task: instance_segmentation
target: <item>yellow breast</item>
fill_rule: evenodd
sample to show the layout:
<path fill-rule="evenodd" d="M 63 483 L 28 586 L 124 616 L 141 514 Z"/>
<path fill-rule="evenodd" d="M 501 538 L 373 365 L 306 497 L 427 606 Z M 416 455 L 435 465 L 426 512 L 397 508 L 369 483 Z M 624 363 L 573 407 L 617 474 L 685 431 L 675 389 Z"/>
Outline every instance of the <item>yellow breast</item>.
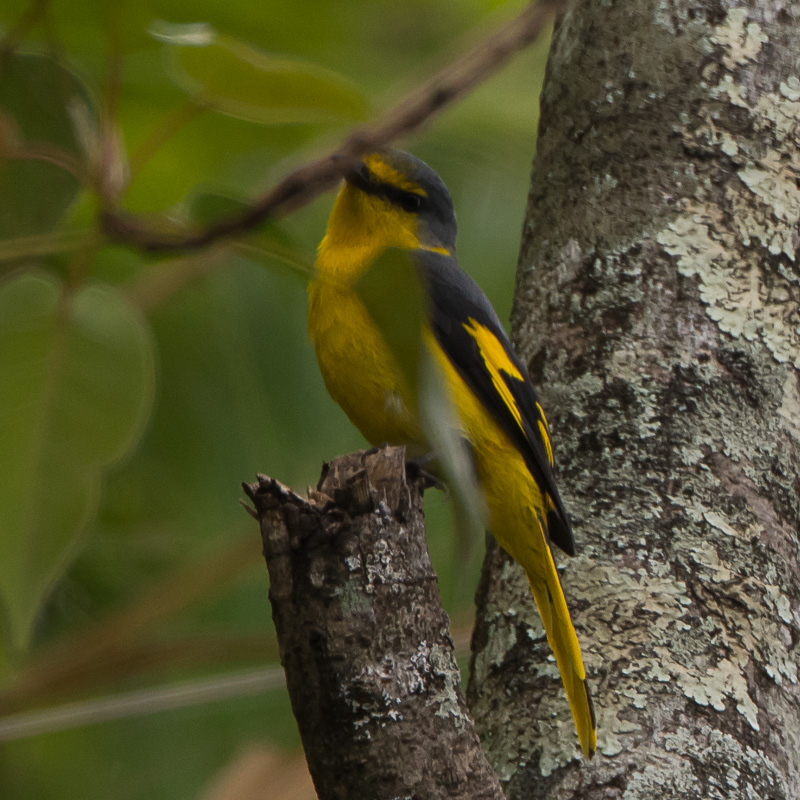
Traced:
<path fill-rule="evenodd" d="M 368 441 L 376 445 L 386 442 L 407 446 L 412 458 L 425 452 L 424 437 L 417 422 L 416 403 L 399 367 L 354 288 L 360 276 L 380 252 L 389 247 L 415 248 L 418 244 L 412 218 L 390 213 L 384 201 L 365 195 L 344 183 L 337 197 L 317 259 L 317 277 L 309 285 L 309 333 L 315 347 L 319 366 L 328 391 Z"/>
<path fill-rule="evenodd" d="M 370 443 L 377 445 L 387 442 L 407 445 L 413 458 L 425 450 L 424 437 L 417 421 L 416 402 L 404 380 L 400 370 L 356 292 L 347 286 L 337 286 L 318 279 L 309 286 L 309 332 L 315 348 L 320 370 L 329 393 Z"/>

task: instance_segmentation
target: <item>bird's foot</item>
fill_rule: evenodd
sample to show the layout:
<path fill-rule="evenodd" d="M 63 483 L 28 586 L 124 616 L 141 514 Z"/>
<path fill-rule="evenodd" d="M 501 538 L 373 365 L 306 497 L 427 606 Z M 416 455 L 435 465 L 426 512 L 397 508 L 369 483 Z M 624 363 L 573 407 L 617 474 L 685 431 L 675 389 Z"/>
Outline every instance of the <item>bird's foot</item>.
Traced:
<path fill-rule="evenodd" d="M 445 491 L 446 487 L 439 477 L 425 468 L 435 460 L 435 453 L 430 453 L 415 459 L 406 460 L 406 474 L 412 480 L 421 480 L 423 485 L 423 489 L 432 488 L 436 488 Z"/>

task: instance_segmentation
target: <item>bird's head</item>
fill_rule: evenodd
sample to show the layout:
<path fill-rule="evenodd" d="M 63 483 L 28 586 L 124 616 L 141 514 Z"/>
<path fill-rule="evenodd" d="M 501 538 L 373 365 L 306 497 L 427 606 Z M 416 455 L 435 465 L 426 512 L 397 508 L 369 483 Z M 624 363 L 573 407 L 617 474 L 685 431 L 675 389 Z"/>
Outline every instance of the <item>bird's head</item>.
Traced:
<path fill-rule="evenodd" d="M 326 238 L 333 238 L 342 243 L 349 240 L 356 247 L 369 243 L 377 248 L 391 247 L 422 248 L 451 253 L 455 252 L 456 220 L 451 197 L 442 179 L 425 163 L 408 153 L 396 150 L 383 150 L 368 154 L 357 160 L 347 172 L 330 219 Z"/>

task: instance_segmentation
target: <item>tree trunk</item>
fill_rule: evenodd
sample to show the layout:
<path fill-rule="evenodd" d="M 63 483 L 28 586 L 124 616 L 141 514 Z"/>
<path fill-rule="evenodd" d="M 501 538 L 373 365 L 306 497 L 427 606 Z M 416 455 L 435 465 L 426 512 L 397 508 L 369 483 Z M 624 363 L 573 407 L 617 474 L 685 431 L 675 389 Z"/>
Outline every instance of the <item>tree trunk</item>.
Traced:
<path fill-rule="evenodd" d="M 469 697 L 490 759 L 504 781 L 508 797 L 743 798 L 800 798 L 800 747 L 798 522 L 800 518 L 800 269 L 797 264 L 800 200 L 800 8 L 796 3 L 761 0 L 737 7 L 724 0 L 579 0 L 557 27 L 542 99 L 541 126 L 520 262 L 514 321 L 515 338 L 549 414 L 564 499 L 574 521 L 581 554 L 564 565 L 563 584 L 583 647 L 598 717 L 599 751 L 591 765 L 580 760 L 565 698 L 521 572 L 493 545 L 484 568 Z"/>

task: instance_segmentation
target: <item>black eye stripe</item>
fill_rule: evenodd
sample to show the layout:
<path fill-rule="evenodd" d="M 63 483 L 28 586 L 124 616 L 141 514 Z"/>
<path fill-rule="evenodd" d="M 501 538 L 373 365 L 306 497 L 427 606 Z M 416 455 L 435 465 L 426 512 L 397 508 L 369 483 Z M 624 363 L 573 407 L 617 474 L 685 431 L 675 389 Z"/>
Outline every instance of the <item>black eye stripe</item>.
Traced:
<path fill-rule="evenodd" d="M 423 206 L 425 199 L 423 196 L 415 192 L 400 189 L 396 187 L 384 184 L 381 187 L 380 193 L 392 204 L 398 206 L 404 210 L 410 212 L 418 211 Z"/>
<path fill-rule="evenodd" d="M 394 186 L 390 184 L 377 181 L 367 167 L 362 164 L 348 175 L 348 181 L 366 193 L 384 198 L 390 203 L 410 213 L 419 211 L 427 202 L 427 198 L 419 193 Z"/>

